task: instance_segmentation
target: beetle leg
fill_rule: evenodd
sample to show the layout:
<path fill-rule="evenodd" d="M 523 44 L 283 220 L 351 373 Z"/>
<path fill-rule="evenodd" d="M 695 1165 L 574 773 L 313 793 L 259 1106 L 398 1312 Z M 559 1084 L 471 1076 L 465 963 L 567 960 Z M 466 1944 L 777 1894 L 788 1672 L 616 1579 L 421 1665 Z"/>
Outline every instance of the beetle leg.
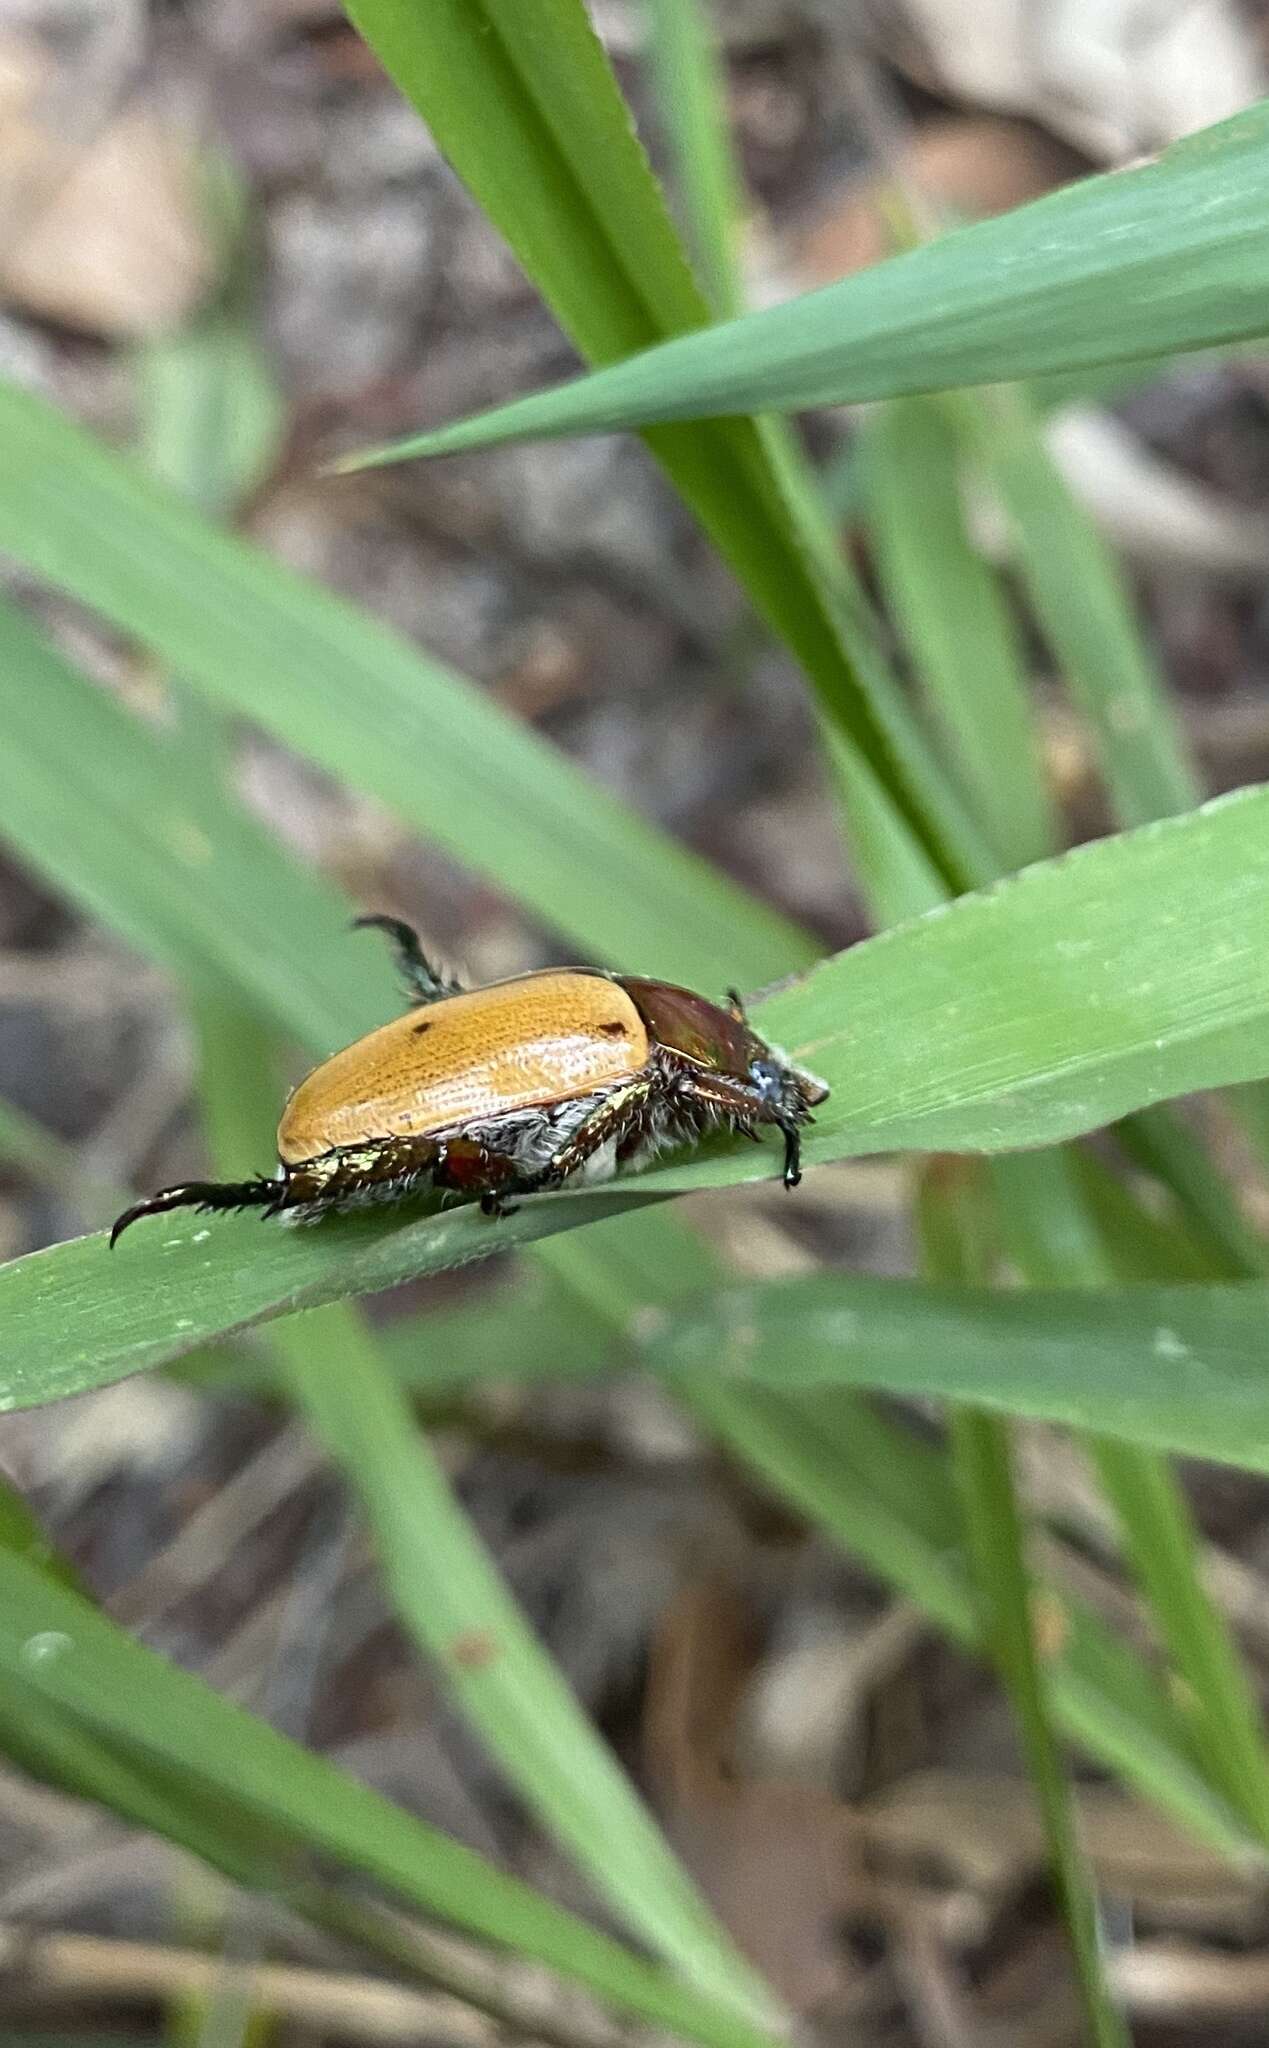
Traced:
<path fill-rule="evenodd" d="M 698 1112 L 711 1110 L 736 1131 L 753 1136 L 755 1125 L 776 1124 L 784 1138 L 783 1183 L 788 1190 L 797 1187 L 801 1178 L 801 1145 L 800 1122 L 812 1120 L 807 1112 L 799 1115 L 761 1100 L 749 1089 L 721 1075 L 705 1076 L 687 1069 L 679 1069 L 676 1076 L 681 1097 L 689 1111 L 694 1105 Z"/>
<path fill-rule="evenodd" d="M 639 1122 L 650 1100 L 665 1086 L 659 1074 L 645 1075 L 615 1088 L 590 1111 L 541 1167 L 515 1176 L 502 1189 L 490 1190 L 481 1203 L 486 1213 L 505 1214 L 507 1198 L 554 1190 L 567 1183 L 610 1139 L 618 1143 Z"/>
<path fill-rule="evenodd" d="M 557 1186 L 569 1179 L 611 1139 L 618 1143 L 641 1118 L 648 1104 L 662 1086 L 659 1076 L 644 1075 L 614 1089 L 577 1127 L 543 1170 L 550 1177 L 546 1185 Z"/>
<path fill-rule="evenodd" d="M 790 1119 L 779 1123 L 783 1134 L 785 1147 L 785 1158 L 783 1172 L 783 1184 L 787 1190 L 793 1190 L 801 1181 L 800 1156 L 801 1152 L 800 1131 L 797 1123 Z"/>
<path fill-rule="evenodd" d="M 267 1183 L 274 1193 L 265 1213 L 290 1212 L 298 1221 L 315 1221 L 327 1214 L 404 1200 L 425 1192 L 430 1185 L 441 1184 L 438 1170 L 443 1158 L 442 1148 L 431 1136 L 411 1137 L 397 1136 L 333 1150 L 287 1167 L 283 1180 Z"/>
<path fill-rule="evenodd" d="M 736 989 L 730 988 L 726 991 L 729 1014 L 742 1025 L 747 1023 L 747 1016 L 742 997 Z"/>
<path fill-rule="evenodd" d="M 249 1181 L 236 1183 L 191 1182 L 161 1190 L 129 1207 L 117 1218 L 111 1230 L 109 1243 L 112 1250 L 122 1233 L 140 1218 L 184 1207 L 191 1207 L 203 1212 L 240 1210 L 251 1207 L 263 1207 L 270 1211 L 283 1206 L 286 1182 L 259 1176 Z"/>
<path fill-rule="evenodd" d="M 397 963 L 413 1006 L 423 1006 L 463 991 L 460 984 L 444 976 L 424 955 L 417 933 L 404 921 L 384 914 L 367 914 L 352 920 L 352 929 L 377 929 L 383 931 L 391 941 Z"/>

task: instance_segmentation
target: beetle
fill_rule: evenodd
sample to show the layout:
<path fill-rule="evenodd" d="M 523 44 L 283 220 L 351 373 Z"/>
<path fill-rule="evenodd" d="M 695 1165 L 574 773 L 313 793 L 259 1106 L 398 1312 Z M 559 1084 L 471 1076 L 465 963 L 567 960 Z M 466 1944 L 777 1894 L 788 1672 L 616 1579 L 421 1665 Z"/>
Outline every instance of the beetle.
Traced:
<path fill-rule="evenodd" d="M 138 1218 L 186 1206 L 208 1211 L 256 1208 L 305 1220 L 371 1203 L 397 1201 L 428 1187 L 477 1198 L 487 1215 L 507 1214 L 514 1199 L 581 1181 L 602 1180 L 719 1126 L 757 1138 L 759 1125 L 774 1125 L 784 1137 L 784 1186 L 800 1181 L 800 1131 L 830 1090 L 755 1033 L 734 990 L 725 1009 L 691 991 L 665 982 L 589 968 L 548 969 L 469 991 L 442 976 L 425 957 L 415 930 L 397 918 L 377 915 L 356 919 L 356 926 L 378 928 L 391 940 L 412 1007 L 319 1065 L 291 1092 L 278 1126 L 278 1172 L 238 1183 L 188 1182 L 160 1191 L 127 1209 L 114 1224 L 110 1245 Z"/>

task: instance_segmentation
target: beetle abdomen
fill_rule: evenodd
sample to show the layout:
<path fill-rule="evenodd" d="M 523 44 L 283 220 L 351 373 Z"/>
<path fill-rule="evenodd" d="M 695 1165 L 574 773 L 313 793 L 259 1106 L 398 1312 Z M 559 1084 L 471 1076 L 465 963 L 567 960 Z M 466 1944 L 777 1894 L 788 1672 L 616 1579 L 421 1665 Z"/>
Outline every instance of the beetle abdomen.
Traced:
<path fill-rule="evenodd" d="M 630 996 L 615 981 L 581 971 L 555 970 L 449 997 L 413 1010 L 331 1057 L 297 1086 L 283 1113 L 278 1130 L 278 1157 L 288 1166 L 367 1140 L 428 1133 L 593 1093 L 641 1071 L 649 1057 L 648 1031 Z"/>

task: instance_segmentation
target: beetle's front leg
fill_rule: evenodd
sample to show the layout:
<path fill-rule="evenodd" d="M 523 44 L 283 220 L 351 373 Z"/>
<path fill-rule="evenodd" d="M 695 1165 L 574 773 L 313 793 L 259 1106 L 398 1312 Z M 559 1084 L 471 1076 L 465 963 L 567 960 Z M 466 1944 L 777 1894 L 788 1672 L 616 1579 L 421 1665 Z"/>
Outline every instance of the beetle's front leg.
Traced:
<path fill-rule="evenodd" d="M 705 1079 L 695 1075 L 680 1075 L 679 1084 L 688 1103 L 700 1110 L 708 1107 L 734 1129 L 753 1137 L 756 1125 L 775 1125 L 784 1138 L 783 1183 L 787 1190 L 796 1187 L 801 1181 L 801 1137 L 798 1117 L 783 1106 L 762 1099 L 754 1091 L 723 1076 L 713 1075 Z"/>
<path fill-rule="evenodd" d="M 801 1137 L 798 1125 L 791 1118 L 778 1123 L 784 1139 L 785 1155 L 783 1173 L 783 1184 L 787 1191 L 799 1186 L 801 1179 Z"/>

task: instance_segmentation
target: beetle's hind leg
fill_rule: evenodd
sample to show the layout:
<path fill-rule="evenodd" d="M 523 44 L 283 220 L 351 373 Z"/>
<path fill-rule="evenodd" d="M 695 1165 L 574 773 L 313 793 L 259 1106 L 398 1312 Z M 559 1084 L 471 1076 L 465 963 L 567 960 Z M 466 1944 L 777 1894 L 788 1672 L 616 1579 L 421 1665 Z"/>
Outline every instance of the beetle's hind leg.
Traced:
<path fill-rule="evenodd" d="M 444 976 L 424 955 L 417 933 L 403 920 L 383 914 L 367 914 L 353 919 L 353 929 L 376 929 L 385 933 L 390 941 L 412 1005 L 423 1006 L 463 992 L 460 984 Z"/>
<path fill-rule="evenodd" d="M 260 1206 L 269 1213 L 285 1205 L 286 1184 L 282 1181 L 259 1176 L 249 1181 L 237 1183 L 189 1182 L 159 1191 L 126 1209 L 115 1222 L 110 1233 L 110 1248 L 114 1247 L 123 1231 L 140 1218 L 186 1207 L 204 1212 L 241 1210 Z"/>

